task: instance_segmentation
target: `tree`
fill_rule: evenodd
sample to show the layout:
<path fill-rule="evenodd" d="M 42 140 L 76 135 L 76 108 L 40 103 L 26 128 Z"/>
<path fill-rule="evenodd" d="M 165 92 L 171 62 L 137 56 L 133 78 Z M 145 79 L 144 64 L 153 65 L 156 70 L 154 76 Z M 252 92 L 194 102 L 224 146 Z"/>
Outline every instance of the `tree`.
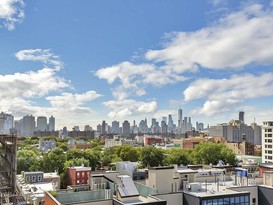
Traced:
<path fill-rule="evenodd" d="M 66 156 L 61 148 L 57 147 L 53 149 L 48 153 L 44 155 L 43 165 L 44 169 L 45 172 L 49 172 L 58 171 L 58 173 L 61 173 L 66 170 L 64 170 L 64 164 L 66 161 Z"/>
<path fill-rule="evenodd" d="M 25 149 L 24 149 L 17 151 L 17 172 L 18 174 L 22 172 L 23 171 L 38 171 L 41 167 L 41 162 L 39 158 L 34 151 Z"/>
<path fill-rule="evenodd" d="M 62 151 L 67 151 L 68 150 L 68 146 L 66 142 L 57 142 L 57 147 L 61 147 L 60 148 L 64 150 Z"/>
<path fill-rule="evenodd" d="M 128 161 L 135 162 L 139 160 L 139 154 L 136 148 L 130 145 L 124 145 L 122 146 L 117 146 L 116 151 L 117 156 L 121 158 L 123 162 L 124 161 Z"/>
<path fill-rule="evenodd" d="M 89 163 L 93 170 L 94 169 L 97 167 L 100 167 L 101 166 L 100 161 L 100 152 L 98 151 L 94 151 L 90 149 L 86 149 L 85 151 L 84 149 L 84 158 L 89 161 Z"/>
<path fill-rule="evenodd" d="M 66 154 L 67 158 L 67 160 L 70 160 L 76 158 L 81 158 L 85 157 L 84 155 L 84 151 L 80 149 L 72 148 L 74 149 L 69 149 Z"/>
<path fill-rule="evenodd" d="M 164 152 L 161 148 L 149 147 L 145 147 L 141 150 L 141 154 L 140 159 L 142 164 L 146 167 L 153 167 L 161 165 L 163 165 L 164 157 L 165 159 Z"/>
<path fill-rule="evenodd" d="M 169 165 L 175 164 L 179 166 L 180 165 L 185 165 L 189 164 L 190 161 L 189 156 L 190 151 L 188 150 L 177 148 L 179 149 L 173 149 L 169 150 L 166 158 L 165 159 L 165 163 Z"/>
<path fill-rule="evenodd" d="M 75 158 L 70 160 L 69 160 L 64 163 L 64 166 L 65 170 L 69 167 L 80 166 L 84 165 L 86 167 L 90 166 L 90 164 L 88 160 L 84 158 Z"/>
<path fill-rule="evenodd" d="M 235 155 L 232 150 L 225 145 L 226 144 L 220 143 L 206 142 L 202 142 L 193 150 L 192 155 L 191 154 L 194 164 L 217 164 L 219 160 L 221 160 L 225 162 L 225 163 L 234 164 L 236 161 Z"/>

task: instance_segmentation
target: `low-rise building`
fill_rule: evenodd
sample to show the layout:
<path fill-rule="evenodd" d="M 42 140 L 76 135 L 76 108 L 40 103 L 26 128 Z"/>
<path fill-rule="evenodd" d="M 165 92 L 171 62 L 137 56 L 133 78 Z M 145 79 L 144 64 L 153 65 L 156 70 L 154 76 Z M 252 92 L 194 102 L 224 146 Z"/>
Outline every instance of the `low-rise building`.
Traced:
<path fill-rule="evenodd" d="M 68 140 L 68 149 L 88 149 L 92 148 L 91 144 L 90 142 L 86 142 L 83 140 L 79 140 L 77 141 L 73 139 L 69 139 L 71 140 Z"/>
<path fill-rule="evenodd" d="M 21 175 L 17 175 L 16 186 L 19 193 L 24 199 L 27 205 L 28 204 L 44 204 L 45 200 L 45 192 L 50 191 L 58 191 L 60 187 L 60 176 L 56 173 L 31 172 L 22 172 L 22 174 Z"/>
<path fill-rule="evenodd" d="M 68 185 L 73 185 L 88 184 L 89 180 L 89 176 L 91 172 L 92 167 L 76 166 L 75 167 L 71 167 L 67 168 L 68 178 Z"/>
<path fill-rule="evenodd" d="M 53 140 L 41 140 L 43 139 L 39 140 L 39 145 L 38 149 L 42 152 L 47 152 L 56 147 L 56 141 L 52 139 Z"/>

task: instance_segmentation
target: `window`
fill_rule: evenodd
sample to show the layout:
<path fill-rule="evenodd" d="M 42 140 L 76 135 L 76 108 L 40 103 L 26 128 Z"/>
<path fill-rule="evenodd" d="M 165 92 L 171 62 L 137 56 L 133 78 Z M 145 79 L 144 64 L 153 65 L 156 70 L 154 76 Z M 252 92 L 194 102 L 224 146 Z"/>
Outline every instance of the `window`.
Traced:
<path fill-rule="evenodd" d="M 82 172 L 82 177 L 86 176 L 85 175 L 85 172 Z"/>
<path fill-rule="evenodd" d="M 268 129 L 268 132 L 272 132 L 272 129 Z"/>
<path fill-rule="evenodd" d="M 249 197 L 247 196 L 245 196 L 245 202 L 249 202 Z"/>
<path fill-rule="evenodd" d="M 272 145 L 268 145 L 268 148 L 272 148 Z"/>
<path fill-rule="evenodd" d="M 245 200 L 244 196 L 240 196 L 240 201 L 241 203 L 245 201 Z"/>
<path fill-rule="evenodd" d="M 272 143 L 272 139 L 268 139 L 268 142 L 271 143 Z"/>
<path fill-rule="evenodd" d="M 240 202 L 240 197 L 235 197 L 235 202 L 238 203 Z"/>
<path fill-rule="evenodd" d="M 241 205 L 249 205 L 250 200 L 248 195 L 239 195 L 241 196 L 231 197 L 227 197 L 227 196 L 224 198 L 205 199 L 204 198 L 201 202 L 202 205 L 228 205 L 232 204 Z"/>
<path fill-rule="evenodd" d="M 79 180 L 77 180 L 77 184 L 79 184 Z"/>
<path fill-rule="evenodd" d="M 32 182 L 35 182 L 36 180 L 36 176 L 32 176 Z"/>
<path fill-rule="evenodd" d="M 268 154 L 272 154 L 272 150 L 268 150 Z M 266 149 L 266 151 L 267 151 L 267 150 Z"/>
<path fill-rule="evenodd" d="M 272 156 L 268 156 L 268 159 L 271 160 L 272 160 Z"/>
<path fill-rule="evenodd" d="M 42 176 L 40 174 L 38 177 L 38 182 L 41 182 L 42 180 Z"/>
<path fill-rule="evenodd" d="M 77 173 L 77 178 L 81 177 L 80 176 L 80 173 L 78 171 Z"/>
<path fill-rule="evenodd" d="M 272 137 L 272 134 L 268 134 L 268 137 Z"/>

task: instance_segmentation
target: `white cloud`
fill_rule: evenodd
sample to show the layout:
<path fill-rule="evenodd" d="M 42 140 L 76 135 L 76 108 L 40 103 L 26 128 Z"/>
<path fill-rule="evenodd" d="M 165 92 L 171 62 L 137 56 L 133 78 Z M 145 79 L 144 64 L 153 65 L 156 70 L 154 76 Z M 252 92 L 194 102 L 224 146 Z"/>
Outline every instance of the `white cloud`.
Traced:
<path fill-rule="evenodd" d="M 238 68 L 254 63 L 267 65 L 268 64 L 273 63 L 273 42 L 273 14 L 272 10 L 264 9 L 262 5 L 258 4 L 253 4 L 240 11 L 231 13 L 226 16 L 221 18 L 218 22 L 211 26 L 192 32 L 178 32 L 169 34 L 169 41 L 162 50 L 151 50 L 146 53 L 146 58 L 151 61 L 165 63 L 168 68 L 178 73 L 187 72 L 191 70 L 196 71 L 199 66 L 211 69 Z"/>
<path fill-rule="evenodd" d="M 136 95 L 139 96 L 146 94 L 145 87 L 147 85 L 159 86 L 177 82 L 185 80 L 186 78 L 182 76 L 175 74 L 177 73 L 170 72 L 165 68 L 159 68 L 152 64 L 144 64 L 136 65 L 129 62 L 122 62 L 120 64 L 105 68 L 99 69 L 95 74 L 101 79 L 106 79 L 109 84 L 113 84 L 115 81 L 119 81 L 121 84 L 113 89 L 113 94 L 116 99 L 124 99 L 130 96 Z"/>
<path fill-rule="evenodd" d="M 24 73 L 18 73 L 7 75 L 0 75 L 0 88 L 1 92 L 0 94 L 0 98 L 6 98 L 27 97 L 27 98 L 40 96 L 44 96 L 50 92 L 59 90 L 70 87 L 69 83 L 64 79 L 56 75 L 56 73 L 54 70 L 47 68 L 42 69 L 35 72 L 31 71 Z"/>
<path fill-rule="evenodd" d="M 40 49 L 25 49 L 27 50 L 22 50 L 16 53 L 15 55 L 18 60 L 23 61 L 27 60 L 32 61 L 38 61 L 50 66 L 54 66 L 56 70 L 60 70 L 62 68 L 63 64 L 59 59 L 59 56 L 55 55 L 49 51 L 51 50 L 49 49 L 44 49 L 46 50 Z"/>
<path fill-rule="evenodd" d="M 22 0 L 1 0 L 0 3 L 0 24 L 2 24 L 9 30 L 14 30 L 15 28 L 15 24 L 20 23 L 21 23 L 24 17 L 24 11 L 23 9 L 24 5 L 24 1 Z"/>
<path fill-rule="evenodd" d="M 154 113 L 157 109 L 157 102 L 153 101 L 147 102 L 138 101 L 130 99 L 123 99 L 125 100 L 110 101 L 102 103 L 104 104 L 104 105 L 113 110 L 107 115 L 111 118 L 122 118 L 130 116 L 134 116 L 144 114 L 149 114 Z"/>
<path fill-rule="evenodd" d="M 93 100 L 97 98 L 103 96 L 93 91 L 88 91 L 88 92 L 81 94 L 63 93 L 59 96 L 49 96 L 45 98 L 49 101 L 54 108 L 68 109 L 75 108 L 77 109 L 86 102 L 92 101 Z"/>
<path fill-rule="evenodd" d="M 246 100 L 251 99 L 267 96 L 273 96 L 273 73 L 263 73 L 265 74 L 257 75 L 248 74 L 240 75 L 234 75 L 228 79 L 201 79 L 197 80 L 190 84 L 188 88 L 183 92 L 185 101 L 189 102 L 190 100 L 205 98 L 205 102 L 202 108 L 196 109 L 195 112 L 196 113 L 202 114 L 210 116 L 218 112 L 222 112 L 229 111 L 240 103 Z"/>
<path fill-rule="evenodd" d="M 55 116 L 57 120 L 57 126 L 61 127 L 65 125 L 70 126 L 78 124 L 84 125 L 78 122 L 88 122 L 94 113 L 94 112 L 87 103 L 96 99 L 97 98 L 103 96 L 92 90 L 82 93 L 70 93 L 66 91 L 73 89 L 71 83 L 67 80 L 59 76 L 58 73 L 63 64 L 59 59 L 59 57 L 51 53 L 50 50 L 34 49 L 30 49 L 28 50 L 22 50 L 15 54 L 18 60 L 22 61 L 23 60 L 37 61 L 47 65 L 46 67 L 36 71 L 32 71 L 17 73 L 6 75 L 0 75 L 0 106 L 3 111 L 12 113 L 16 119 L 20 118 L 23 116 L 31 114 L 35 116 Z M 44 103 L 45 99 L 50 103 Z"/>

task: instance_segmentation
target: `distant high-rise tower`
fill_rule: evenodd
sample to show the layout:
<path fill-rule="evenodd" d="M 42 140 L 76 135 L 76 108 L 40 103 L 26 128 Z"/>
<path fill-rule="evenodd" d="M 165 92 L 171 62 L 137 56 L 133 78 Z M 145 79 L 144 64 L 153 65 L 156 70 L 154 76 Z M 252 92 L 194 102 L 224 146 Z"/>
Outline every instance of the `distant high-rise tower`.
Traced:
<path fill-rule="evenodd" d="M 173 128 L 174 130 L 174 125 L 171 113 L 169 116 L 168 114 L 168 128 L 169 132 L 173 132 L 174 131 Z"/>
<path fill-rule="evenodd" d="M 43 116 L 39 116 L 38 118 L 37 116 L 37 131 L 47 131 L 47 118 Z"/>
<path fill-rule="evenodd" d="M 119 133 L 119 122 L 117 121 L 113 121 L 112 124 L 112 133 Z"/>
<path fill-rule="evenodd" d="M 244 122 L 244 111 L 240 111 L 239 114 L 239 122 L 240 120 L 243 124 Z"/>
<path fill-rule="evenodd" d="M 33 136 L 33 134 L 35 130 L 35 117 L 31 115 L 26 115 L 28 116 L 24 116 L 20 121 L 20 124 L 21 136 Z"/>
<path fill-rule="evenodd" d="M 125 136 L 130 136 L 130 123 L 126 120 L 125 120 L 122 125 L 122 134 Z"/>
<path fill-rule="evenodd" d="M 182 109 L 179 109 L 178 112 L 178 131 L 181 132 L 182 130 Z"/>
<path fill-rule="evenodd" d="M 11 129 L 15 126 L 13 125 L 14 123 L 14 116 L 12 116 L 12 115 L 1 112 L 0 115 L 0 133 L 3 134 L 8 134 L 10 133 L 10 129 Z"/>
<path fill-rule="evenodd" d="M 49 119 L 48 130 L 51 131 L 55 131 L 55 117 L 51 116 Z"/>
<path fill-rule="evenodd" d="M 101 133 L 104 134 L 106 133 L 106 122 L 104 121 L 102 121 Z"/>

